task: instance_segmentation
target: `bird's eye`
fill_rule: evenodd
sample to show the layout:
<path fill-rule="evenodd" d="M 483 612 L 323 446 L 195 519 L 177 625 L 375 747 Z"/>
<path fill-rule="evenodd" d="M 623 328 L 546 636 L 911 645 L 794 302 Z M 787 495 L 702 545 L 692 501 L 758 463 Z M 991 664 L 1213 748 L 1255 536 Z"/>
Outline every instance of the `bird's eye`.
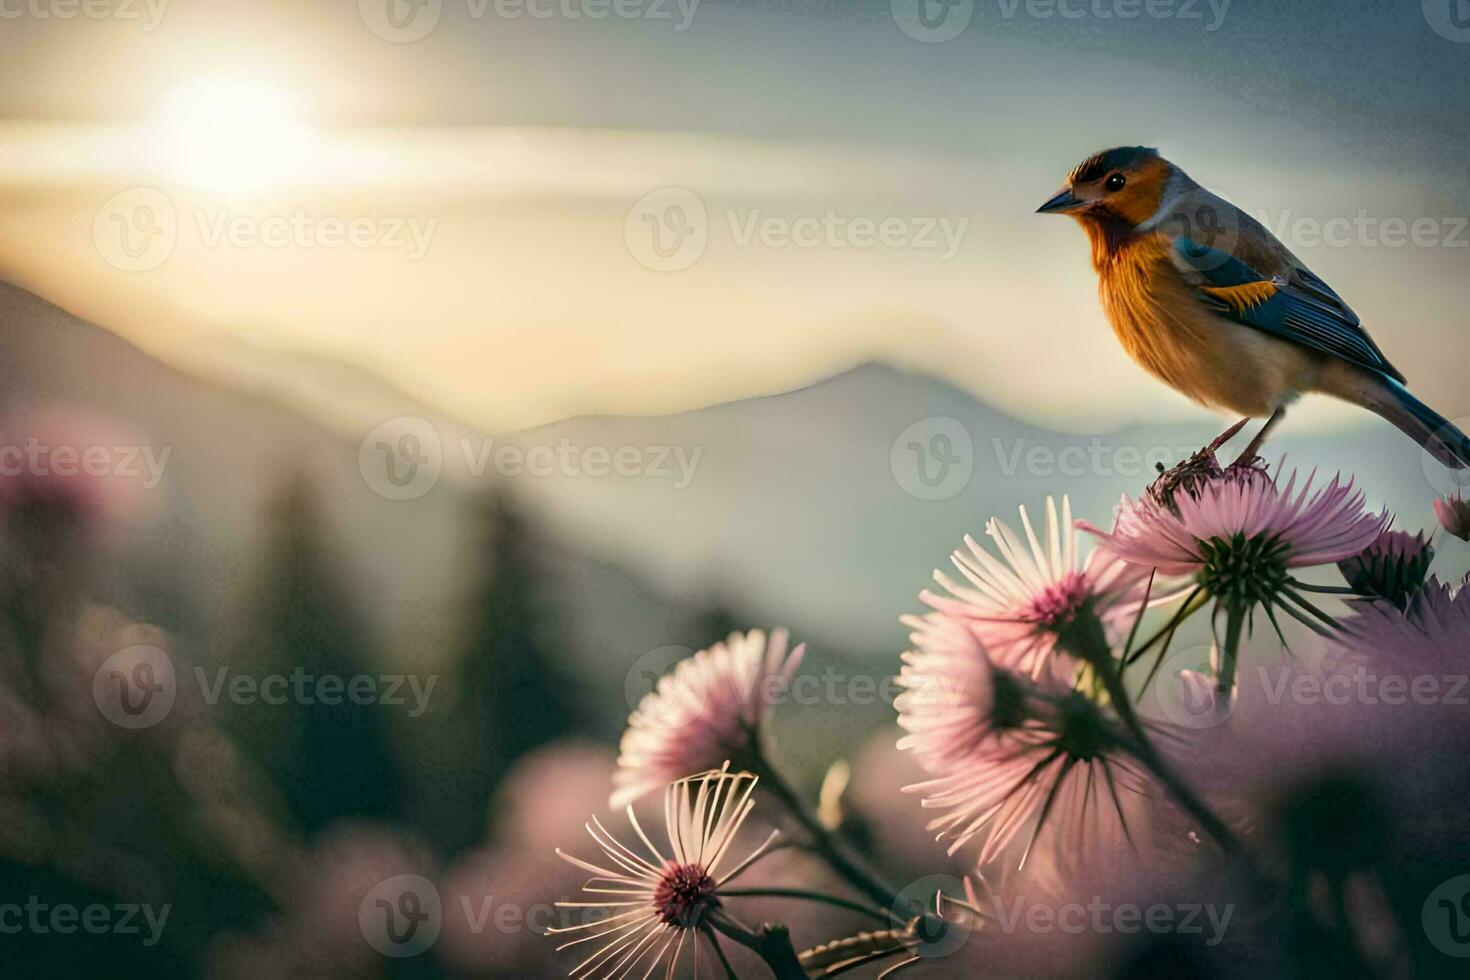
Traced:
<path fill-rule="evenodd" d="M 1120 173 L 1113 173 L 1107 180 L 1105 185 L 1108 191 L 1117 191 L 1122 189 L 1126 183 L 1126 178 Z"/>

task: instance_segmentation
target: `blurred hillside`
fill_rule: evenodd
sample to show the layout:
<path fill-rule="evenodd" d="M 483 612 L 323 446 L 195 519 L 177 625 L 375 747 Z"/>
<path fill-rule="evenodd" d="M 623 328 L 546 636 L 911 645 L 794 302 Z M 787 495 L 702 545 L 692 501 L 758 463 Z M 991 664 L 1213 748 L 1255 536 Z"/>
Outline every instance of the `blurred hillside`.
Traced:
<path fill-rule="evenodd" d="M 12 287 L 0 286 L 0 382 L 5 402 L 84 406 L 136 432 L 142 443 L 171 450 L 162 482 L 143 496 L 136 533 L 115 543 L 129 555 L 128 574 L 111 583 L 119 593 L 156 579 L 190 596 L 204 636 L 227 633 L 234 600 L 259 548 L 267 504 L 287 481 L 303 479 L 319 493 L 329 544 L 390 659 L 421 665 L 444 663 L 463 622 L 467 585 L 484 556 L 467 522 L 479 499 L 506 489 L 542 531 L 534 556 L 555 594 L 550 601 L 591 685 L 618 684 L 636 657 L 667 644 L 700 645 L 687 626 L 712 604 L 806 631 L 835 653 L 892 655 L 904 642 L 897 619 L 964 533 L 980 533 L 988 516 L 1014 517 L 1017 504 L 1040 505 L 1047 494 L 1070 494 L 1076 515 L 1104 522 L 1121 493 L 1134 493 L 1152 477 L 1151 461 L 1173 461 L 1214 436 L 1215 425 L 1137 427 L 1109 433 L 1057 433 L 1009 417 L 940 381 L 868 364 L 800 390 L 663 417 L 579 417 L 519 433 L 489 435 L 434 413 L 368 376 L 332 362 L 248 351 L 256 376 L 273 378 L 263 393 L 214 386 L 175 372 L 111 334 Z M 1424 463 L 1417 448 L 1379 420 L 1365 417 L 1354 433 L 1294 435 L 1289 421 L 1268 452 L 1304 469 L 1355 474 L 1374 505 L 1388 504 L 1408 529 L 1433 524 L 1427 502 L 1449 477 Z M 365 480 L 358 453 L 375 428 L 399 415 L 425 419 L 438 437 L 443 474 L 429 490 L 409 500 L 385 500 Z M 592 475 L 577 459 L 539 475 L 498 463 L 498 452 L 562 447 L 634 451 L 639 468 L 632 476 Z M 920 455 L 949 444 L 962 457 L 933 493 L 919 478 Z M 1451 541 L 1441 559 L 1446 573 L 1463 573 L 1470 558 Z"/>

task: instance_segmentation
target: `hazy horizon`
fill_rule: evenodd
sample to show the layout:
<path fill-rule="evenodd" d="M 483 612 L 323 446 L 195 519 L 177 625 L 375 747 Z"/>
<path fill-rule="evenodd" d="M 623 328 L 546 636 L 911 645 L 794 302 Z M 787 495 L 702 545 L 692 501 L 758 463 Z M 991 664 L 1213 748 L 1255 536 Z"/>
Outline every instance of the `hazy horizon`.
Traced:
<path fill-rule="evenodd" d="M 1024 419 L 1071 431 L 1163 418 L 1204 423 L 1210 416 L 1147 377 L 1124 357 L 1099 311 L 1083 234 L 1069 222 L 1031 214 L 1078 159 L 1103 145 L 1148 142 L 1263 220 L 1350 300 L 1420 394 L 1453 419 L 1470 413 L 1460 376 L 1470 185 L 1461 167 L 1470 135 L 1452 92 L 1470 85 L 1468 47 L 1440 35 L 1421 11 L 1347 3 L 1288 18 L 1264 3 L 1196 4 L 1202 19 L 1043 16 L 1046 5 L 976 4 L 958 37 L 928 44 L 906 34 L 888 5 L 693 5 L 689 17 L 588 20 L 498 16 L 496 6 L 431 3 L 440 19 L 422 40 L 395 44 L 364 4 L 306 10 L 277 2 L 223 19 L 166 3 L 157 22 L 17 20 L 0 37 L 9 69 L 30 79 L 0 97 L 0 274 L 182 366 L 226 380 L 247 380 L 251 352 L 328 357 L 378 373 L 412 396 L 487 429 L 518 429 L 580 414 L 659 414 L 794 388 L 871 359 L 938 375 Z M 1287 425 L 1361 431 L 1355 411 L 1309 398 Z M 82 84 L 75 68 L 104 52 L 134 66 L 104 91 Z M 141 205 L 160 222 L 155 246 L 133 258 L 118 249 Z M 683 252 L 659 258 L 653 232 L 685 234 Z M 742 72 L 743 86 L 698 71 L 707 62 Z"/>

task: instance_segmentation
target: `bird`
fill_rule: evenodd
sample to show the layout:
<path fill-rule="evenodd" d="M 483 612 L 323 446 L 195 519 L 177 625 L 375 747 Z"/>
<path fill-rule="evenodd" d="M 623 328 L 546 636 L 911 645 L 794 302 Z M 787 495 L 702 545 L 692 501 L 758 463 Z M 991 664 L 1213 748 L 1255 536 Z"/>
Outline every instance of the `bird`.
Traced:
<path fill-rule="evenodd" d="M 1373 411 L 1411 437 L 1443 464 L 1455 470 L 1470 468 L 1470 438 L 1407 390 L 1405 376 L 1387 359 L 1347 303 L 1263 225 L 1230 202 L 1204 188 L 1152 147 L 1122 146 L 1094 154 L 1072 169 L 1061 189 L 1036 211 L 1076 218 L 1089 236 L 1104 311 L 1125 351 L 1148 372 L 1192 400 L 1214 410 L 1267 420 L 1240 457 L 1251 461 L 1295 401 L 1306 393 L 1324 393 Z"/>

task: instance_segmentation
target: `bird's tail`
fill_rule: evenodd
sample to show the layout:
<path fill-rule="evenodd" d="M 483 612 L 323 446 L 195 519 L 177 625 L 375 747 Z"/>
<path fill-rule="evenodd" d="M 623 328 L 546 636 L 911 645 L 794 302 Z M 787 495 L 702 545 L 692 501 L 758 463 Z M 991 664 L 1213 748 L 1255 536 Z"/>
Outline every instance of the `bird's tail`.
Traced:
<path fill-rule="evenodd" d="M 1470 468 L 1470 438 L 1453 424 L 1418 399 L 1397 381 L 1344 365 L 1333 365 L 1323 376 L 1320 386 L 1323 391 L 1373 411 L 1410 436 L 1441 463 L 1455 470 Z"/>

